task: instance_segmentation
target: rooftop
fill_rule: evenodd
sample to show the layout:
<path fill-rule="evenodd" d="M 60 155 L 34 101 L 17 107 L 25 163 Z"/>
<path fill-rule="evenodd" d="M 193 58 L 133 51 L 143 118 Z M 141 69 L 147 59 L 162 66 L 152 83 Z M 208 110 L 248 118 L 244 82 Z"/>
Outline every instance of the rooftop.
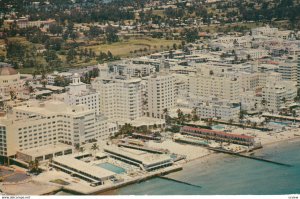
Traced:
<path fill-rule="evenodd" d="M 142 164 L 146 166 L 150 165 L 157 164 L 161 163 L 165 161 L 171 161 L 171 159 L 169 155 L 161 154 L 153 154 L 137 150 L 134 149 L 113 147 L 106 147 L 105 150 L 107 150 L 117 154 L 119 154 L 122 156 L 124 156 L 142 163 Z"/>
<path fill-rule="evenodd" d="M 52 160 L 54 161 L 70 168 L 72 168 L 76 170 L 95 177 L 100 178 L 100 179 L 109 177 L 115 175 L 115 173 L 97 166 L 91 165 L 84 162 L 76 159 L 71 156 L 67 155 L 69 156 L 64 156 L 56 157 Z"/>
<path fill-rule="evenodd" d="M 62 151 L 63 151 L 74 148 L 72 146 L 61 143 L 58 143 L 54 145 L 49 145 L 41 146 L 38 148 L 34 148 L 21 151 L 20 151 L 21 153 L 29 155 L 33 157 L 41 156 L 49 154 L 51 154 Z"/>
<path fill-rule="evenodd" d="M 0 64 L 0 76 L 5 76 L 14 75 L 18 74 L 16 70 L 8 65 Z M 1 67 L 2 66 L 4 67 Z"/>
<path fill-rule="evenodd" d="M 189 130 L 200 131 L 206 133 L 213 133 L 217 135 L 222 135 L 226 136 L 239 138 L 246 139 L 254 139 L 254 137 L 248 136 L 247 135 L 233 134 L 226 133 L 222 131 L 211 130 L 207 129 L 198 128 L 187 126 L 182 127 L 183 130 Z"/>

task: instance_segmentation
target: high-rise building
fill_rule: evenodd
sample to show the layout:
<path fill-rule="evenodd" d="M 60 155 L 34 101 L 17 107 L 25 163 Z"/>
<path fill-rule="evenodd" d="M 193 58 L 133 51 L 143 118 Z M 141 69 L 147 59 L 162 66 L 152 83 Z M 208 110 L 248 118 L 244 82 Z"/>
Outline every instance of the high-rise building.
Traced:
<path fill-rule="evenodd" d="M 14 107 L 11 113 L 9 113 L 5 116 L 0 118 L 0 155 L 7 156 L 15 155 L 17 151 L 20 151 L 58 143 L 59 142 L 72 145 L 85 143 L 97 139 L 106 139 L 110 136 L 106 118 L 102 116 L 96 116 L 94 111 L 88 109 L 86 105 L 69 106 L 62 102 L 58 101 L 48 101 L 46 102 L 30 102 L 25 106 Z"/>
<path fill-rule="evenodd" d="M 300 55 L 298 55 L 298 59 L 297 72 L 297 87 L 300 88 Z"/>
<path fill-rule="evenodd" d="M 92 87 L 96 90 L 99 95 L 99 100 L 100 112 L 104 113 L 109 119 L 114 120 L 122 119 L 133 120 L 143 115 L 142 110 L 142 95 L 141 78 L 127 78 L 123 76 L 101 76 L 97 78 L 92 82 Z"/>
<path fill-rule="evenodd" d="M 280 63 L 279 65 L 278 72 L 282 74 L 282 79 L 284 80 L 293 81 L 297 81 L 297 63 L 293 62 L 283 62 L 285 63 Z"/>
<path fill-rule="evenodd" d="M 198 97 L 209 97 L 207 98 L 214 97 L 220 99 L 224 99 L 228 100 L 232 102 L 237 102 L 239 97 L 238 93 L 240 89 L 239 82 L 237 78 L 232 76 L 232 75 L 223 74 L 219 73 L 215 74 L 213 70 L 209 70 L 211 71 L 205 71 L 201 73 L 197 73 L 196 75 L 191 75 L 190 80 L 190 88 L 189 90 L 191 95 L 194 95 Z"/>
<path fill-rule="evenodd" d="M 175 77 L 171 75 L 159 74 L 157 75 L 153 75 L 149 77 L 147 77 L 146 82 L 146 91 L 147 97 L 146 95 L 147 103 L 147 111 L 146 115 L 151 117 L 158 118 L 163 118 L 164 116 L 164 110 L 172 108 L 175 104 Z"/>
<path fill-rule="evenodd" d="M 297 95 L 297 89 L 296 84 L 295 82 L 287 81 L 271 81 L 266 84 L 266 86 L 262 88 L 262 98 L 265 102 L 265 108 L 270 111 L 278 111 L 283 107 L 290 104 L 294 102 L 294 100 Z"/>
<path fill-rule="evenodd" d="M 100 114 L 99 97 L 99 95 L 94 89 L 88 88 L 88 85 L 80 81 L 80 77 L 78 74 L 74 74 L 73 79 L 72 77 L 72 82 L 68 87 L 69 90 L 65 93 L 63 94 L 64 96 L 64 101 L 66 104 L 73 105 L 86 104 L 89 109 L 95 111 L 95 114 L 98 115 Z"/>

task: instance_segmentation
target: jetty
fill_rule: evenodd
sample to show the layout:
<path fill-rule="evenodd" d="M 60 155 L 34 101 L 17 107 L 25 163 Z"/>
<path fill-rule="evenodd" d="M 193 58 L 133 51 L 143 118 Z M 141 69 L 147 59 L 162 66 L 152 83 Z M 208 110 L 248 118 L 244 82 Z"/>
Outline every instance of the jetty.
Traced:
<path fill-rule="evenodd" d="M 291 167 L 292 167 L 292 165 L 284 163 L 279 162 L 266 159 L 260 157 L 245 155 L 240 153 L 229 151 L 224 149 L 211 147 L 207 147 L 207 149 L 217 152 L 228 154 L 236 156 L 245 158 L 252 159 L 259 161 L 261 161 L 274 164 L 282 166 Z"/>
<path fill-rule="evenodd" d="M 175 182 L 187 185 L 199 188 L 203 188 L 199 185 L 197 185 L 182 181 L 178 180 L 163 176 L 161 176 L 158 178 L 165 179 L 166 180 Z"/>

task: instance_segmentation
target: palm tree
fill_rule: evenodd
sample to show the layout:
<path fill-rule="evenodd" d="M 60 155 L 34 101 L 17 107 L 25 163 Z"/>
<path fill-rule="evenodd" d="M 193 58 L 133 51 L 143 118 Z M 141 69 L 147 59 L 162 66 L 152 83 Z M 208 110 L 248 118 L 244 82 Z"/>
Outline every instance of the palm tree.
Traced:
<path fill-rule="evenodd" d="M 294 110 L 293 109 L 292 114 L 294 118 L 294 122 L 295 124 L 295 119 L 297 115 L 296 111 Z"/>
<path fill-rule="evenodd" d="M 85 149 L 84 147 L 80 147 L 79 152 L 82 153 L 86 150 Z"/>
<path fill-rule="evenodd" d="M 91 150 L 95 152 L 98 150 L 99 150 L 99 145 L 98 147 L 97 143 L 95 143 L 91 146 Z"/>
<path fill-rule="evenodd" d="M 265 107 L 267 103 L 268 102 L 264 99 L 262 99 L 261 103 L 264 107 L 265 110 Z"/>
<path fill-rule="evenodd" d="M 187 120 L 188 120 L 188 122 L 192 120 L 192 115 L 191 114 L 187 114 L 185 115 Z"/>
<path fill-rule="evenodd" d="M 29 86 L 28 89 L 29 93 L 33 93 L 34 92 L 34 88 L 31 86 Z"/>
<path fill-rule="evenodd" d="M 179 123 L 182 124 L 183 124 L 185 120 L 185 116 L 181 110 L 182 109 L 178 109 L 177 112 L 177 118 Z"/>
<path fill-rule="evenodd" d="M 248 113 L 244 110 L 240 110 L 240 115 L 239 116 L 240 120 L 244 119 L 244 115 Z"/>
<path fill-rule="evenodd" d="M 39 165 L 39 161 L 36 159 L 35 158 L 34 164 L 34 168 L 36 172 L 39 172 L 40 170 Z"/>
<path fill-rule="evenodd" d="M 81 144 L 77 143 L 74 145 L 76 150 L 79 152 L 80 150 L 80 145 Z"/>
<path fill-rule="evenodd" d="M 14 91 L 10 91 L 10 94 L 11 100 L 15 100 L 16 98 L 16 93 Z"/>
<path fill-rule="evenodd" d="M 169 112 L 167 108 L 164 108 L 163 111 L 163 115 L 165 115 L 165 118 L 169 113 Z"/>
<path fill-rule="evenodd" d="M 169 112 L 167 108 L 164 108 L 163 111 L 163 116 L 164 114 L 166 124 L 169 125 L 171 122 L 171 118 L 169 114 Z"/>
<path fill-rule="evenodd" d="M 39 163 L 39 162 L 36 158 L 34 161 L 30 161 L 28 167 L 29 171 L 32 172 L 40 172 Z"/>
<path fill-rule="evenodd" d="M 250 120 L 247 120 L 246 123 L 248 126 L 252 123 L 251 122 Z"/>
<path fill-rule="evenodd" d="M 192 117 L 193 122 L 194 121 L 198 121 L 199 119 L 198 115 L 197 114 L 197 107 L 195 107 L 192 111 L 191 113 Z"/>
<path fill-rule="evenodd" d="M 132 134 L 134 130 L 134 128 L 131 124 L 127 123 L 125 123 L 121 128 L 118 133 L 118 134 L 123 136 Z"/>
<path fill-rule="evenodd" d="M 34 161 L 30 161 L 28 164 L 28 168 L 30 172 L 34 169 Z"/>

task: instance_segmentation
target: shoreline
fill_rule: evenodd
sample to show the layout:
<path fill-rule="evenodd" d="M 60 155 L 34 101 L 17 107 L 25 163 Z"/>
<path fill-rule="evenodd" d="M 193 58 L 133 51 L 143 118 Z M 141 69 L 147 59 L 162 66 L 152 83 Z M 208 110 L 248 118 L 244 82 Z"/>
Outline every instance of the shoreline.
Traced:
<path fill-rule="evenodd" d="M 266 143 L 260 148 L 253 151 L 260 151 L 264 150 L 265 147 L 269 148 L 270 147 L 275 147 L 275 146 L 284 144 L 288 144 L 289 141 L 299 141 L 300 143 L 300 136 L 296 136 L 298 137 L 295 137 L 283 140 L 279 140 L 272 142 Z M 190 160 L 189 159 L 186 163 L 182 164 L 183 169 L 185 165 L 191 163 L 206 159 L 212 159 L 217 158 L 217 155 L 224 156 L 226 156 L 226 154 L 216 153 L 217 152 L 213 152 L 211 153 L 206 155 Z"/>
<path fill-rule="evenodd" d="M 210 171 L 208 170 L 217 162 L 226 160 L 229 157 L 233 157 L 233 156 L 226 154 L 214 152 L 210 152 L 210 153 L 199 157 L 181 162 L 180 163 L 182 170 L 177 171 L 167 174 L 162 175 L 162 176 L 166 176 L 169 178 L 179 179 L 177 178 L 183 179 L 187 176 L 188 176 L 186 172 L 185 171 L 193 170 L 194 166 L 196 168 L 202 167 L 198 172 Z M 264 148 L 274 147 L 278 145 L 284 144 L 284 145 L 289 143 L 287 142 L 294 140 L 299 140 L 300 142 L 300 136 L 282 140 L 278 140 L 274 142 L 270 142 L 263 145 L 263 148 L 258 149 L 253 151 L 260 151 L 264 150 Z M 128 184 L 109 190 L 101 192 L 95 193 L 98 195 L 118 195 L 118 189 L 126 187 Z M 158 176 L 154 176 L 149 178 L 140 181 L 140 182 L 155 178 Z M 130 184 L 132 184 L 136 183 L 135 182 L 131 183 Z"/>
<path fill-rule="evenodd" d="M 78 194 L 87 195 L 116 195 L 118 190 L 119 189 L 127 186 L 128 185 L 137 183 L 158 177 L 159 176 L 166 176 L 170 178 L 179 179 L 177 178 L 183 179 L 190 174 L 193 174 L 188 172 L 200 167 L 199 172 L 207 172 L 218 162 L 223 161 L 232 156 L 227 154 L 210 151 L 209 153 L 196 158 L 178 162 L 174 166 L 178 169 L 173 169 L 151 173 L 145 176 L 141 176 L 138 178 L 132 179 L 128 181 L 109 187 L 102 187 L 98 189 L 91 189 L 88 191 L 74 190 L 73 188 L 64 186 L 59 187 L 55 190 L 48 191 L 47 193 L 40 193 L 43 195 L 54 195 L 59 192 L 65 192 L 72 195 L 80 195 Z M 295 137 L 287 139 L 272 141 L 274 142 L 265 143 L 262 148 L 253 151 L 262 151 L 266 148 L 275 147 L 279 145 L 285 145 L 292 141 L 300 141 L 300 136 L 295 136 Z M 169 170 L 169 172 L 165 171 Z"/>

